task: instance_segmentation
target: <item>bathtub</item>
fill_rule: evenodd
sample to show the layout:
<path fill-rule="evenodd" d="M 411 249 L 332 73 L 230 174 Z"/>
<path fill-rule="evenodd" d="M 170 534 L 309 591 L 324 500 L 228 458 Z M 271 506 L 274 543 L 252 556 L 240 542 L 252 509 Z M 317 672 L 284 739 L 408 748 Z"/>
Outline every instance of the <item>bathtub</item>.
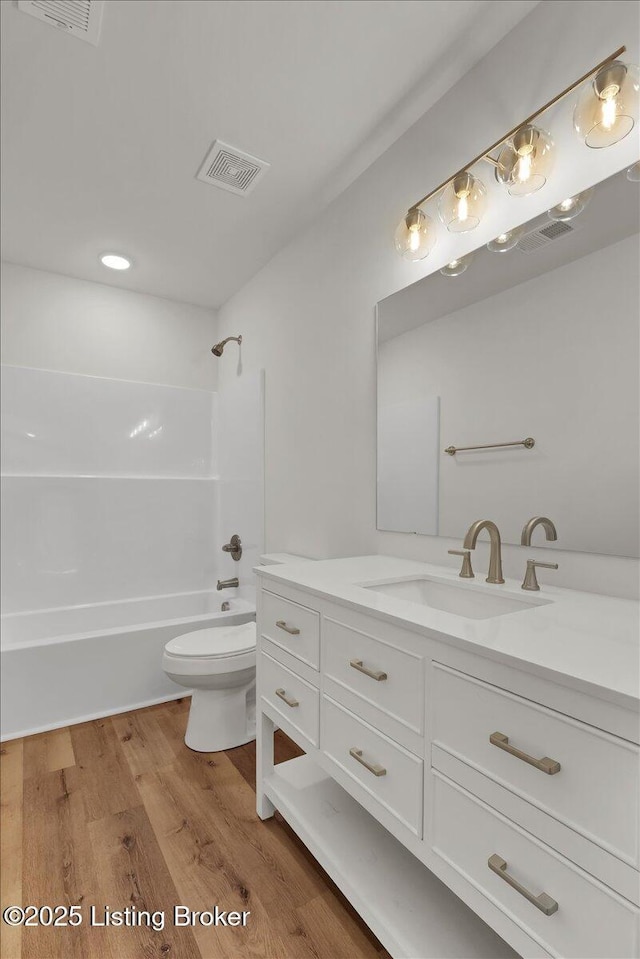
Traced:
<path fill-rule="evenodd" d="M 180 697 L 189 694 L 166 677 L 161 667 L 163 646 L 171 639 L 183 633 L 207 627 L 245 623 L 255 619 L 255 602 L 249 598 L 228 595 L 217 591 L 202 591 L 79 606 L 6 614 L 2 615 L 1 678 L 2 685 L 1 738 L 5 740 L 85 721 Z M 226 600 L 230 605 L 229 611 L 221 612 L 221 605 Z"/>

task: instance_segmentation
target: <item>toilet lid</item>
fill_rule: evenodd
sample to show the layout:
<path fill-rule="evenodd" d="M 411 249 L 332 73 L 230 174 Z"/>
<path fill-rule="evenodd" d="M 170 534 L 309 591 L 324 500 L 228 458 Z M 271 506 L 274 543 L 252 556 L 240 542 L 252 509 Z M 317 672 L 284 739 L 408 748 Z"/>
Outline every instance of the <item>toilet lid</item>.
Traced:
<path fill-rule="evenodd" d="M 178 636 L 167 643 L 165 649 L 170 654 L 188 657 L 201 657 L 216 658 L 233 656 L 252 651 L 256 648 L 256 625 L 254 621 L 246 624 L 232 626 L 214 627 L 197 630 Z"/>

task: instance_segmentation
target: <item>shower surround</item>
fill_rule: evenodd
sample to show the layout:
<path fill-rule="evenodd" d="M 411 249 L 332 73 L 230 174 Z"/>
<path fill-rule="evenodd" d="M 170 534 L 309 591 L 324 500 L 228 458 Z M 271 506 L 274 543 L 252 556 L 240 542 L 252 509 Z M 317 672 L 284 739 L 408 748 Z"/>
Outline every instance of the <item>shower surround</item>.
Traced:
<path fill-rule="evenodd" d="M 161 672 L 162 647 L 172 637 L 193 628 L 254 618 L 253 567 L 261 550 L 263 534 L 263 374 L 239 379 L 224 393 L 6 366 L 2 367 L 2 737 L 10 738 L 183 695 Z M 220 550 L 234 532 L 241 534 L 244 552 L 238 564 Z M 239 574 L 240 589 L 219 594 L 215 589 L 216 579 Z M 223 598 L 231 602 L 229 614 L 219 612 Z"/>

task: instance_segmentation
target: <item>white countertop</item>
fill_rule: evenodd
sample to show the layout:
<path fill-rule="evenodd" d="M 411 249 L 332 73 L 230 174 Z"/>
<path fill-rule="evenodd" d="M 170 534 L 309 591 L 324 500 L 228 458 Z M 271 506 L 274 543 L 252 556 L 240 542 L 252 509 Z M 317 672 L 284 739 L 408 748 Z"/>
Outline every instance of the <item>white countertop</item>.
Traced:
<path fill-rule="evenodd" d="M 503 585 L 487 585 L 482 574 L 471 581 L 460 580 L 455 569 L 379 555 L 367 556 L 258 568 L 254 571 L 265 580 L 305 589 L 313 594 L 365 612 L 474 652 L 487 651 L 492 657 L 518 668 L 524 668 L 563 684 L 580 688 L 587 684 L 588 692 L 636 710 L 640 699 L 640 604 L 635 601 L 544 585 L 538 593 L 524 593 L 518 580 L 509 580 Z M 545 605 L 486 619 L 472 619 L 385 595 L 362 587 L 379 581 L 408 579 L 416 577 L 436 577 L 440 581 L 536 602 L 547 601 Z"/>

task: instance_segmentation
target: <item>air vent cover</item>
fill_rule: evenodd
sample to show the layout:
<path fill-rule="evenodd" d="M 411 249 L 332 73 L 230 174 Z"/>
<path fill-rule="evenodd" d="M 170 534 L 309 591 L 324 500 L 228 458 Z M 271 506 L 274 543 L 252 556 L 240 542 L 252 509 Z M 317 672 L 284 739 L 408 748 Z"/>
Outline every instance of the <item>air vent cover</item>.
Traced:
<path fill-rule="evenodd" d="M 549 221 L 544 225 L 539 227 L 522 237 L 517 244 L 517 248 L 521 251 L 527 253 L 533 252 L 543 246 L 561 237 L 574 232 L 575 227 L 566 222 L 556 221 Z"/>
<path fill-rule="evenodd" d="M 18 8 L 22 11 L 78 38 L 97 45 L 99 39 L 102 16 L 104 5 L 104 0 L 19 0 Z"/>
<path fill-rule="evenodd" d="M 269 168 L 270 164 L 246 153 L 221 141 L 216 140 L 204 161 L 197 175 L 198 179 L 202 181 L 239 195 L 248 195 L 254 188 Z"/>

